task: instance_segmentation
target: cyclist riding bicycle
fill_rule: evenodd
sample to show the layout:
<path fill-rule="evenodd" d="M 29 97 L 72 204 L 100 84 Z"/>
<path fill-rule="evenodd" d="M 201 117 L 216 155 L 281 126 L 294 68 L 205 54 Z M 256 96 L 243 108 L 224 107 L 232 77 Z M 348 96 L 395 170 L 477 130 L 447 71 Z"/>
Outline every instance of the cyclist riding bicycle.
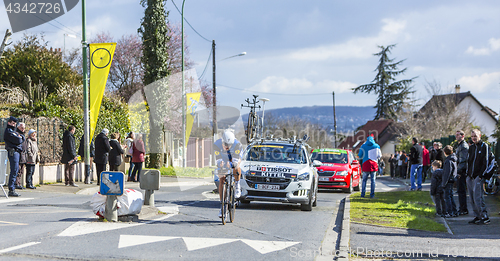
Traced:
<path fill-rule="evenodd" d="M 241 170 L 239 165 L 243 154 L 243 147 L 241 143 L 236 139 L 234 133 L 229 130 L 225 130 L 223 134 L 221 139 L 217 140 L 214 144 L 214 148 L 216 159 L 216 163 L 220 174 L 226 174 L 228 169 L 232 169 L 234 175 L 235 183 L 235 198 L 239 198 L 241 195 L 241 188 L 240 184 Z M 222 200 L 224 188 L 225 175 L 219 175 L 219 185 L 218 189 L 219 193 L 220 201 L 222 204 Z M 219 218 L 223 217 L 222 216 L 222 210 L 219 211 Z"/>

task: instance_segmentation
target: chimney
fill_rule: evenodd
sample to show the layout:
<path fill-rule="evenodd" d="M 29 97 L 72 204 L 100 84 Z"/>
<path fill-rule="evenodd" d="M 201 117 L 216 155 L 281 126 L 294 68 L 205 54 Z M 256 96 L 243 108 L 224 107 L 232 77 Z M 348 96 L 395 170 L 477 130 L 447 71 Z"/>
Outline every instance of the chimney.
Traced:
<path fill-rule="evenodd" d="M 460 93 L 460 85 L 456 84 L 458 85 L 455 85 L 455 92 L 456 94 Z"/>

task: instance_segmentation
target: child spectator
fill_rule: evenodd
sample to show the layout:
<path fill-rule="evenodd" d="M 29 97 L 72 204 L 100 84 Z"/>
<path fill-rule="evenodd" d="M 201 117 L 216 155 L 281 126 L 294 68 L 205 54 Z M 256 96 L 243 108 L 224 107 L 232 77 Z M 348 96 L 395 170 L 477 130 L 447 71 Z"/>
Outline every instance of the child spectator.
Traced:
<path fill-rule="evenodd" d="M 453 151 L 453 147 L 446 145 L 443 151 L 446 157 L 444 164 L 443 169 L 442 185 L 444 189 L 444 195 L 446 207 L 446 212 L 448 213 L 446 217 L 454 217 L 458 216 L 457 208 L 453 198 L 453 185 L 455 181 L 455 177 L 457 176 L 457 158 Z"/>
<path fill-rule="evenodd" d="M 436 209 L 436 215 L 438 215 L 442 217 L 445 217 L 446 211 L 446 207 L 444 199 L 444 190 L 442 186 L 442 183 L 443 169 L 441 169 L 442 165 L 441 161 L 437 160 L 435 160 L 432 164 L 432 173 L 430 193 L 435 203 Z"/>

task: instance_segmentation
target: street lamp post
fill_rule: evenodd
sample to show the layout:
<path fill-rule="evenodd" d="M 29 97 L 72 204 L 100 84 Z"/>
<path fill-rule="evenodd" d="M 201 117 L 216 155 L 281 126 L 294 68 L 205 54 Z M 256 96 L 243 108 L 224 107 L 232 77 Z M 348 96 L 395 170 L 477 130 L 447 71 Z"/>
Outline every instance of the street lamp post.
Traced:
<path fill-rule="evenodd" d="M 260 98 L 259 100 L 263 102 L 263 106 L 262 121 L 261 136 L 262 139 L 264 136 L 264 121 L 265 107 L 265 103 L 270 100 L 267 98 Z"/>
<path fill-rule="evenodd" d="M 337 144 L 336 140 L 338 139 L 336 139 L 337 131 L 336 116 L 335 105 L 335 94 L 336 93 L 332 92 L 333 96 L 333 110 L 334 126 L 334 148 L 337 148 Z"/>
<path fill-rule="evenodd" d="M 185 84 L 184 65 L 185 67 L 184 58 L 184 8 L 185 0 L 183 0 L 181 12 L 181 36 L 182 40 L 181 49 L 181 56 L 182 64 L 181 68 L 182 74 L 182 93 L 181 97 L 182 107 L 182 135 L 183 139 L 182 160 L 182 166 L 186 168 L 186 152 L 187 148 L 186 137 L 186 113 L 185 88 Z"/>

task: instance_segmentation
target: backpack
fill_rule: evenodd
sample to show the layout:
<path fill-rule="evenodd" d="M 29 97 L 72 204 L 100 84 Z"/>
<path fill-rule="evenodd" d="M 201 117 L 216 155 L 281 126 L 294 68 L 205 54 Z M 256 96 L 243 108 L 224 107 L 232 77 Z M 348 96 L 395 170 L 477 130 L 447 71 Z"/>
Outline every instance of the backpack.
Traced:
<path fill-rule="evenodd" d="M 483 178 L 488 179 L 490 179 L 497 171 L 498 167 L 494 154 L 488 149 L 488 145 L 486 143 L 487 149 L 486 159 L 487 161 L 487 167 L 484 173 L 483 174 Z"/>

